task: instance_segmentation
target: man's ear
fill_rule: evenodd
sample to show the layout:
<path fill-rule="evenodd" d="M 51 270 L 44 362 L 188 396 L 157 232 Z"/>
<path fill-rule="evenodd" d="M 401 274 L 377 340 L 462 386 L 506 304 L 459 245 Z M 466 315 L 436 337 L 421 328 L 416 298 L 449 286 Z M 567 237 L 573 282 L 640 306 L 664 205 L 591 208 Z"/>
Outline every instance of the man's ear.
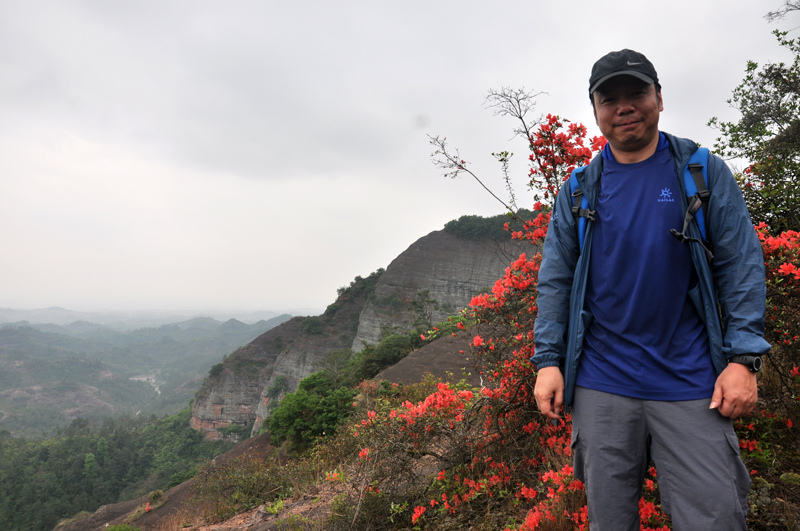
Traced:
<path fill-rule="evenodd" d="M 664 109 L 663 103 L 663 99 L 660 91 L 657 92 L 657 97 L 659 106 L 659 110 L 661 113 Z"/>

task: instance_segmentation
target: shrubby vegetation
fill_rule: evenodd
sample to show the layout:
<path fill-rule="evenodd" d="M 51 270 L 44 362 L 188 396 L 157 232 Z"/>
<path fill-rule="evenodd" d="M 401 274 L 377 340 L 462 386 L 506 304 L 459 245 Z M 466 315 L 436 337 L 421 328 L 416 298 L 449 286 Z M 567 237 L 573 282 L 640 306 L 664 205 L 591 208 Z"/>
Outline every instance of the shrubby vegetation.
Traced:
<path fill-rule="evenodd" d="M 483 240 L 502 241 L 511 239 L 510 233 L 504 229 L 504 223 L 508 222 L 510 226 L 513 230 L 522 230 L 523 222 L 502 214 L 490 217 L 485 217 L 474 215 L 465 215 L 460 217 L 456 220 L 452 220 L 446 223 L 444 227 L 444 231 L 463 239 L 474 240 Z M 534 213 L 526 209 L 519 209 L 517 212 L 518 217 L 525 220 L 534 218 Z"/>
<path fill-rule="evenodd" d="M 301 328 L 302 332 L 313 335 L 321 335 L 324 333 L 324 329 L 322 321 L 319 317 L 313 316 L 306 318 L 303 322 Z"/>
<path fill-rule="evenodd" d="M 360 276 L 356 276 L 354 280 L 350 282 L 349 286 L 344 286 L 337 289 L 338 297 L 353 298 L 360 296 L 369 297 L 373 294 L 378 281 L 381 276 L 385 271 L 383 268 L 380 268 L 372 273 L 365 279 Z"/>
<path fill-rule="evenodd" d="M 321 363 L 321 370 L 307 377 L 301 381 L 296 392 L 286 394 L 272 412 L 268 422 L 269 431 L 273 444 L 280 444 L 288 440 L 296 453 L 308 448 L 320 439 L 334 435 L 338 427 L 353 414 L 353 399 L 359 393 L 355 388 L 363 381 L 372 378 L 384 369 L 393 365 L 434 337 L 423 328 L 404 334 L 388 335 L 376 345 L 366 345 L 362 351 L 355 353 L 348 349 L 329 353 Z M 434 334 L 447 334 L 457 329 L 453 321 L 437 325 Z"/>
<path fill-rule="evenodd" d="M 27 531 L 50 530 L 62 519 L 83 511 L 93 511 L 102 505 L 135 498 L 156 489 L 166 489 L 192 477 L 199 466 L 231 447 L 228 443 L 202 441 L 202 434 L 189 427 L 190 412 L 188 408 L 175 415 L 164 418 L 108 418 L 99 426 L 93 426 L 85 419 L 75 419 L 65 430 L 58 430 L 52 439 L 36 441 L 13 438 L 6 432 L 0 432 L 0 529 L 11 531 Z"/>

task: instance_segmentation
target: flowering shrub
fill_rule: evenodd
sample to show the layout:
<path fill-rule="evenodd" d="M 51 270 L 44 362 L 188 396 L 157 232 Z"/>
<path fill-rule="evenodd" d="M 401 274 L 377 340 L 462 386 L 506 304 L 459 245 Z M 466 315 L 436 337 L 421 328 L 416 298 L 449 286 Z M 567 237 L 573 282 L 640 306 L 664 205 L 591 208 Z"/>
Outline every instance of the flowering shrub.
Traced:
<path fill-rule="evenodd" d="M 607 142 L 602 136 L 589 139 L 589 146 L 584 145 L 587 130 L 584 125 L 570 122 L 555 115 L 548 114 L 545 123 L 539 125 L 536 131 L 528 137 L 529 143 L 531 168 L 529 172 L 531 188 L 535 190 L 534 198 L 536 202 L 543 201 L 552 206 L 561 184 L 577 166 L 588 164 L 594 152 L 600 151 Z M 563 131 L 564 123 L 568 123 L 567 130 Z"/>
<path fill-rule="evenodd" d="M 533 247 L 513 261 L 488 293 L 477 295 L 454 328 L 464 329 L 464 323 L 477 323 L 471 334 L 471 346 L 483 384 L 480 390 L 440 383 L 419 401 L 378 399 L 351 429 L 352 459 L 359 466 L 348 503 L 342 505 L 341 528 L 367 529 L 403 526 L 416 529 L 449 529 L 461 527 L 515 531 L 589 529 L 584 485 L 573 476 L 570 416 L 554 422 L 538 414 L 532 394 L 537 373 L 529 361 L 533 353 L 533 327 L 537 311 L 536 290 L 541 254 Z M 742 456 L 754 476 L 764 475 L 777 481 L 776 462 L 792 469 L 799 464 L 796 452 L 779 456 L 779 448 L 792 447 L 800 372 L 800 358 L 797 351 L 800 328 L 797 288 L 800 281 L 800 234 L 788 232 L 772 237 L 763 225 L 756 227 L 764 250 L 767 273 L 768 303 L 766 337 L 775 347 L 762 380 L 767 405 L 761 404 L 752 417 L 735 422 Z M 584 147 L 585 127 L 571 123 L 565 133 L 561 118 L 548 115 L 547 122 L 531 135 L 531 187 L 541 190 L 541 198 L 551 205 L 569 171 L 604 146 L 604 139 L 596 138 Z M 641 531 L 666 531 L 672 526 L 660 506 L 656 469 L 650 467 L 639 504 Z M 511 233 L 513 238 L 539 244 L 544 240 L 550 213 L 537 199 L 538 216 Z M 789 514 L 793 509 L 768 503 L 764 507 Z M 771 517 L 762 512 L 754 517 L 767 522 Z M 789 489 L 780 494 L 789 499 Z M 750 525 L 760 525 L 751 517 Z"/>
<path fill-rule="evenodd" d="M 767 398 L 776 403 L 782 413 L 788 415 L 791 422 L 797 422 L 800 406 L 797 399 L 799 392 L 797 368 L 800 364 L 800 290 L 800 233 L 793 231 L 787 231 L 775 236 L 771 235 L 765 222 L 755 226 L 765 256 L 767 296 L 767 310 L 765 326 L 765 337 L 773 346 L 771 353 L 765 360 L 771 385 L 766 388 L 768 392 Z"/>

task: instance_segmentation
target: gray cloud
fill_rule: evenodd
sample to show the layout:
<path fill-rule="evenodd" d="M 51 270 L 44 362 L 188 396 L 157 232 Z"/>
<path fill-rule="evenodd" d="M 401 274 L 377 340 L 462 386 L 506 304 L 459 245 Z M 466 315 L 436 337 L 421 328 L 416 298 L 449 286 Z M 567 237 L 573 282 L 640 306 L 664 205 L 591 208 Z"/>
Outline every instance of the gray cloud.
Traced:
<path fill-rule="evenodd" d="M 490 152 L 505 149 L 518 152 L 513 168 L 525 203 L 525 144 L 510 140 L 511 121 L 494 117 L 480 104 L 487 89 L 518 85 L 546 92 L 536 109 L 583 122 L 596 134 L 586 92 L 588 71 L 596 58 L 610 50 L 629 46 L 645 52 L 657 66 L 664 86 L 663 129 L 710 145 L 716 134 L 704 125 L 710 116 L 736 117 L 725 101 L 740 80 L 747 60 L 785 60 L 762 16 L 769 9 L 744 0 L 721 3 L 675 2 L 668 7 L 611 0 L 600 9 L 590 2 L 330 2 L 92 1 L 0 3 L 0 200 L 0 305 L 226 307 L 267 308 L 323 306 L 353 277 L 384 266 L 414 240 L 460 214 L 496 214 L 500 209 L 470 181 L 445 181 L 429 161 L 428 133 L 446 136 L 499 193 L 503 188 Z"/>

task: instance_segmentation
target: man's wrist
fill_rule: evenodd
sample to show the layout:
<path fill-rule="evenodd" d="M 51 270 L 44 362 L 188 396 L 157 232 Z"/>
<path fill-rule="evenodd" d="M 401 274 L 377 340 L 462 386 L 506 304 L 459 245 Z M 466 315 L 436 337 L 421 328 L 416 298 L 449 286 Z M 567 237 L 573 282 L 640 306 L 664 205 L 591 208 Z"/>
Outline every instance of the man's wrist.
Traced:
<path fill-rule="evenodd" d="M 763 365 L 763 361 L 760 356 L 752 355 L 739 355 L 728 358 L 728 363 L 734 363 L 743 365 L 749 369 L 753 373 L 758 373 L 762 369 Z"/>

